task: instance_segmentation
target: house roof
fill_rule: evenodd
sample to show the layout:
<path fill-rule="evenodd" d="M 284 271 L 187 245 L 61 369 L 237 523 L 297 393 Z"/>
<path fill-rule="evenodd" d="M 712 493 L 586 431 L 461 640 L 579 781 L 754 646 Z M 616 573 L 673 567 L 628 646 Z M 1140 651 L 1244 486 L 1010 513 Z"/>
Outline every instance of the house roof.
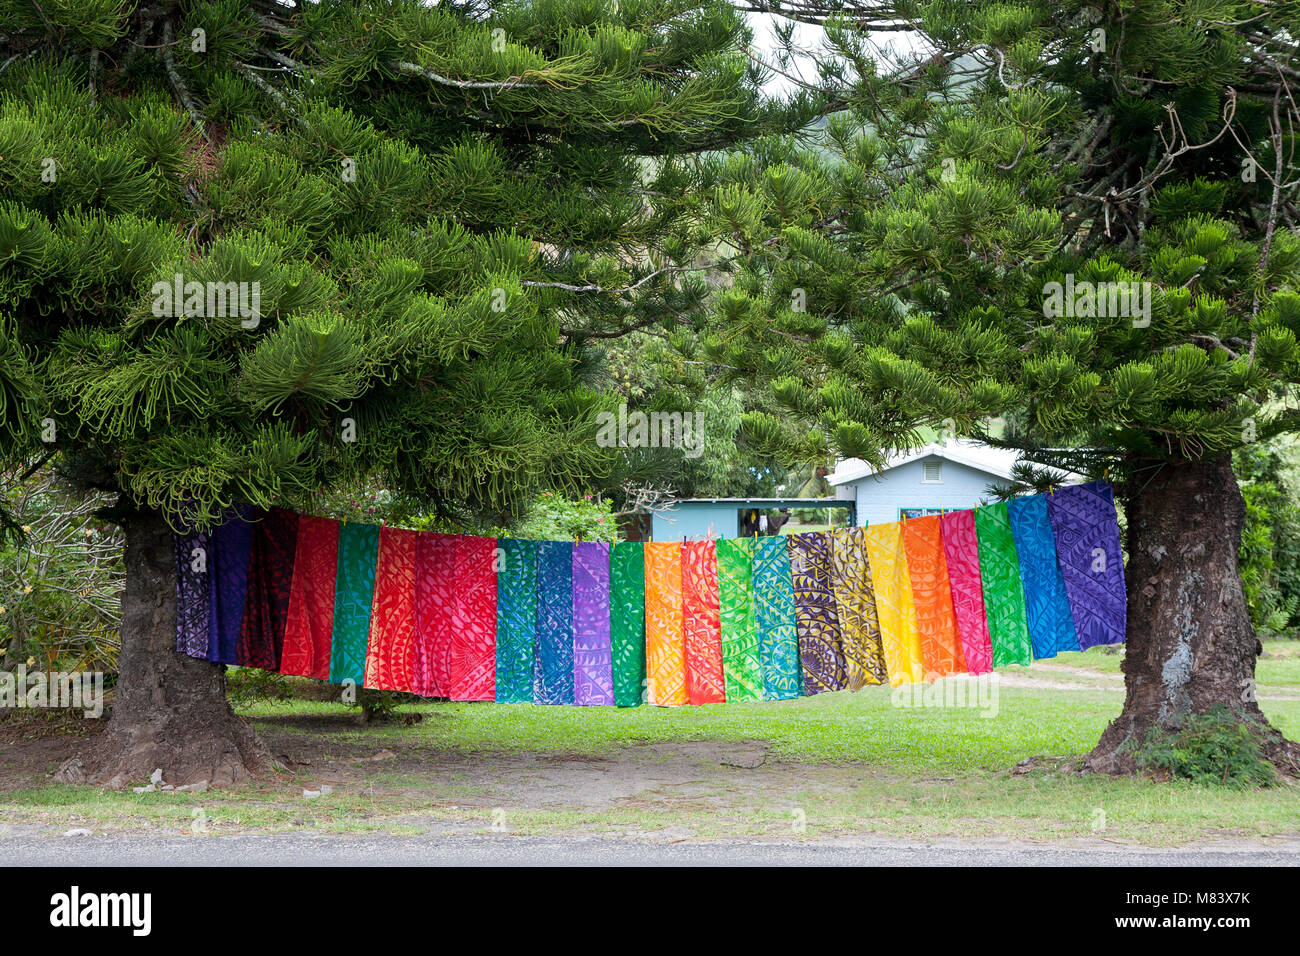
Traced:
<path fill-rule="evenodd" d="M 912 462 L 931 457 L 935 457 L 961 464 L 1005 481 L 1012 481 L 1012 468 L 1021 457 L 1019 451 L 997 448 L 968 439 L 959 439 L 941 443 L 932 443 L 916 448 L 892 453 L 887 457 L 883 468 L 878 470 L 860 459 L 850 458 L 839 461 L 834 472 L 826 477 L 830 485 L 837 486 L 875 476 Z M 1080 481 L 1082 477 L 1066 470 L 1053 468 L 1047 470 L 1057 475 L 1065 484 Z"/>

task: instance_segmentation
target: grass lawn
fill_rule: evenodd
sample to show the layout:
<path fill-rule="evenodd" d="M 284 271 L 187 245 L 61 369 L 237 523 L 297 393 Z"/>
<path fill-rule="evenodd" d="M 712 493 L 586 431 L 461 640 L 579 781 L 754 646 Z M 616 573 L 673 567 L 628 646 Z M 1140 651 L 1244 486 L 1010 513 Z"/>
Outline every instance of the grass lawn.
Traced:
<path fill-rule="evenodd" d="M 420 721 L 363 726 L 341 702 L 262 702 L 243 710 L 288 770 L 233 791 L 194 794 L 110 792 L 31 783 L 63 758 L 54 753 L 23 781 L 6 750 L 0 752 L 0 824 L 0 832 L 59 832 L 70 827 L 214 834 L 293 829 L 324 831 L 568 833 L 671 839 L 701 838 L 794 839 L 889 837 L 1099 840 L 1166 845 L 1201 839 L 1300 839 L 1300 788 L 1291 783 L 1244 793 L 1192 785 L 1076 775 L 1061 766 L 1087 752 L 1122 705 L 1121 656 L 1098 649 L 1001 672 L 995 708 L 902 707 L 886 687 L 775 703 L 633 710 L 482 704 L 427 704 L 401 709 Z M 1271 641 L 1259 666 L 1261 705 L 1274 725 L 1300 739 L 1300 642 Z M 325 784 L 335 792 L 306 800 L 301 791 Z"/>

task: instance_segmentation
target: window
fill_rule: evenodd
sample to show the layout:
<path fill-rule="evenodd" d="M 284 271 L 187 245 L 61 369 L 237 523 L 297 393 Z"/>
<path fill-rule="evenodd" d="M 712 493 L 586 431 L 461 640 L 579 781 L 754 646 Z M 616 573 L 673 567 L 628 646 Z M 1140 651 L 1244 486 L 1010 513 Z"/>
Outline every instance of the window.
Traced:
<path fill-rule="evenodd" d="M 923 463 L 923 483 L 942 483 L 941 470 L 942 461 L 927 461 Z"/>

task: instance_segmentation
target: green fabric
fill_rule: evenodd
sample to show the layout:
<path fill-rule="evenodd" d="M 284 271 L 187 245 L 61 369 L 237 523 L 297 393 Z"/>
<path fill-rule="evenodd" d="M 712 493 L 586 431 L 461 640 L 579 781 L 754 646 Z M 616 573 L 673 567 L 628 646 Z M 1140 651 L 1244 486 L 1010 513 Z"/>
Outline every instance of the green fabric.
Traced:
<path fill-rule="evenodd" d="M 981 577 L 985 607 L 992 647 L 992 666 L 996 668 L 1009 664 L 1029 665 L 1032 661 L 1032 646 L 1028 628 L 1026 610 L 1018 556 L 1012 532 L 1007 503 L 998 504 L 974 509 Z"/>
<path fill-rule="evenodd" d="M 723 667 L 727 702 L 762 700 L 764 689 L 760 637 L 756 626 L 752 577 L 753 538 L 718 539 L 716 547 Z"/>
<path fill-rule="evenodd" d="M 364 682 L 371 610 L 376 571 L 380 529 L 378 525 L 342 524 L 339 531 L 334 610 L 329 678 L 331 683 L 339 684 L 349 679 L 359 686 Z"/>
<path fill-rule="evenodd" d="M 639 542 L 621 542 L 612 545 L 610 551 L 610 627 L 615 705 L 622 707 L 638 706 L 642 703 L 646 674 L 645 639 L 644 566 L 643 545 Z"/>
<path fill-rule="evenodd" d="M 497 584 L 496 674 L 495 699 L 498 703 L 528 703 L 532 701 L 537 617 L 537 542 L 528 540 L 503 538 L 497 543 L 504 560 L 498 571 Z"/>

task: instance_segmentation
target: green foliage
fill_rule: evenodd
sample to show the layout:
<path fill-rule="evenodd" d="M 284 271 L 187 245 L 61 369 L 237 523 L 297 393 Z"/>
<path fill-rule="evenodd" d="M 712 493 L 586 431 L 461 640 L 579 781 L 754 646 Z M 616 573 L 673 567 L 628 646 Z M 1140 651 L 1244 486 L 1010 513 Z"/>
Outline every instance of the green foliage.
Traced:
<path fill-rule="evenodd" d="M 701 223 L 698 153 L 761 133 L 801 125 L 813 114 L 808 96 L 784 104 L 764 99 L 737 46 L 749 37 L 742 15 L 720 0 L 639 0 L 635 3 L 510 2 L 487 11 L 475 4 L 332 0 L 291 10 L 233 0 L 142 8 L 112 0 L 79 4 L 0 2 L 0 461 L 13 466 L 53 446 L 87 488 L 121 490 L 128 505 L 159 510 L 174 523 L 209 524 L 233 503 L 293 503 L 378 481 L 404 507 L 473 525 L 509 524 L 545 489 L 576 495 L 609 481 L 617 455 L 596 445 L 594 416 L 609 403 L 594 387 L 595 343 L 635 328 L 702 316 L 708 284 L 685 271 L 713 246 Z M 768 199 L 796 221 L 809 193 L 800 175 L 781 170 L 764 180 Z M 256 316 L 204 305 L 229 290 L 258 290 Z"/>
<path fill-rule="evenodd" d="M 0 544 L 0 667 L 8 669 L 24 662 L 44 670 L 116 671 L 120 642 L 121 594 L 124 583 L 121 536 L 115 527 L 95 518 L 94 510 L 111 502 L 107 496 L 97 495 L 85 498 L 66 487 L 47 466 L 24 482 L 17 475 L 0 472 L 0 508 L 11 513 L 19 534 Z"/>
<path fill-rule="evenodd" d="M 287 700 L 293 698 L 293 691 L 286 677 L 280 674 L 255 668 L 237 667 L 229 667 L 226 672 L 227 697 L 234 706 L 245 706 L 254 702 Z"/>
<path fill-rule="evenodd" d="M 491 531 L 492 535 L 539 540 L 602 541 L 613 543 L 619 539 L 616 517 L 609 502 L 594 498 L 589 494 L 577 499 L 568 498 L 549 492 L 542 492 L 533 502 L 523 521 L 511 528 L 498 528 Z"/>
<path fill-rule="evenodd" d="M 1139 766 L 1150 771 L 1161 772 L 1199 784 L 1242 790 L 1273 786 L 1277 781 L 1274 767 L 1262 754 L 1258 730 L 1239 719 L 1221 704 L 1216 704 L 1209 712 L 1188 716 L 1180 730 L 1169 732 L 1153 732 L 1135 755 Z"/>
<path fill-rule="evenodd" d="M 1275 442 L 1264 445 L 1245 446 L 1234 454 L 1234 464 L 1246 505 L 1246 517 L 1239 554 L 1241 574 L 1253 626 L 1263 634 L 1292 633 L 1300 618 L 1300 510 L 1295 498 L 1291 479 L 1285 466 L 1284 447 Z"/>

